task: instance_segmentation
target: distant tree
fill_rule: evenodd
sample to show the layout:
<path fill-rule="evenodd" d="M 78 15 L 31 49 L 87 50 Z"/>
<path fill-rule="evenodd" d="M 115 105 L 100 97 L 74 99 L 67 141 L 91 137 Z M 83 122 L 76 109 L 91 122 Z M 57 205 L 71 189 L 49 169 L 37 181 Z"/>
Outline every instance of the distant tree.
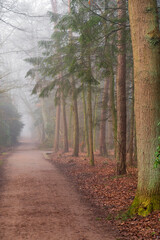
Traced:
<path fill-rule="evenodd" d="M 0 146 L 11 146 L 17 143 L 18 139 L 18 138 L 23 127 L 23 123 L 20 120 L 20 116 L 16 108 L 13 104 L 11 98 L 6 94 L 1 94 L 0 97 Z"/>

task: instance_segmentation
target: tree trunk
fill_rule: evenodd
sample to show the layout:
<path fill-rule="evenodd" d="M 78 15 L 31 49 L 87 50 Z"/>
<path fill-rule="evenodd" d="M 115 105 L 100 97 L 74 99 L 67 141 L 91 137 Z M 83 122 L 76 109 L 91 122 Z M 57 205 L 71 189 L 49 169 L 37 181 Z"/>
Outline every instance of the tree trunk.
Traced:
<path fill-rule="evenodd" d="M 87 88 L 88 94 L 87 98 L 88 110 L 89 126 L 89 155 L 90 163 L 93 167 L 94 165 L 94 159 L 93 142 L 93 125 L 92 108 L 92 77 L 91 60 L 91 51 L 90 44 L 88 44 L 87 59 L 88 57 L 88 76 L 90 76 L 90 79 L 88 81 L 87 86 L 88 84 Z"/>
<path fill-rule="evenodd" d="M 121 175 L 126 173 L 126 36 L 125 32 L 126 14 L 126 0 L 118 0 L 117 8 L 118 7 L 119 8 L 118 13 L 118 18 L 120 22 L 119 25 L 121 29 L 118 32 L 118 59 L 117 80 L 117 147 L 116 151 L 117 151 L 116 155 L 117 161 L 117 175 Z"/>
<path fill-rule="evenodd" d="M 87 149 L 87 153 L 89 157 L 89 145 L 88 130 L 88 121 L 86 107 L 86 103 L 85 96 L 84 85 L 82 91 L 83 106 L 84 120 L 85 134 L 85 140 Z"/>
<path fill-rule="evenodd" d="M 93 128 L 92 113 L 92 98 L 91 87 L 91 83 L 88 83 L 88 108 L 89 124 L 89 156 L 91 165 L 94 166 L 94 160 L 93 145 Z"/>
<path fill-rule="evenodd" d="M 63 138 L 64 142 L 64 152 L 68 152 L 68 131 L 67 126 L 66 111 L 66 105 L 64 97 L 62 97 L 62 103 L 63 113 L 63 117 L 64 131 L 64 140 Z"/>
<path fill-rule="evenodd" d="M 99 143 L 100 155 L 103 156 L 107 156 L 108 154 L 107 149 L 108 151 L 108 144 L 110 140 L 106 142 L 106 122 L 108 125 L 107 116 L 107 111 L 109 116 L 110 98 L 110 90 L 109 85 L 111 84 L 110 81 L 111 76 L 112 72 L 110 70 L 112 62 L 111 57 L 109 53 L 110 49 L 110 43 L 106 34 L 108 28 L 107 24 L 108 25 L 106 21 L 104 21 L 104 26 L 105 44 L 104 50 L 105 54 L 106 68 L 107 75 L 104 86 L 104 90 L 102 100 L 101 116 L 100 127 L 100 139 Z M 107 19 L 108 4 L 108 0 L 105 0 L 105 16 Z M 107 129 L 107 136 L 109 136 L 108 134 L 109 132 L 107 127 Z M 108 73 L 109 70 L 109 75 Z M 107 143 L 107 148 L 106 146 Z"/>
<path fill-rule="evenodd" d="M 60 129 L 60 102 L 56 107 L 56 119 L 55 134 L 54 146 L 54 150 L 56 153 L 59 149 L 59 143 Z"/>
<path fill-rule="evenodd" d="M 42 116 L 43 122 L 44 136 L 43 142 L 46 142 L 48 138 L 47 129 L 47 118 L 45 108 L 45 103 L 43 97 L 41 100 L 41 106 Z"/>
<path fill-rule="evenodd" d="M 74 121 L 74 137 L 73 142 L 74 140 L 73 152 L 73 156 L 78 156 L 79 154 L 79 123 L 78 114 L 77 97 L 77 93 L 75 85 L 75 80 L 73 75 L 71 76 L 72 92 L 73 107 Z M 68 0 L 68 11 L 70 14 L 71 10 L 71 2 L 72 1 Z M 70 29 L 69 32 L 70 43 L 72 43 L 72 29 Z"/>
<path fill-rule="evenodd" d="M 103 156 L 107 156 L 106 139 L 106 124 L 107 110 L 108 94 L 109 80 L 110 79 L 106 78 L 104 88 L 102 103 L 101 117 L 100 128 L 100 155 Z"/>
<path fill-rule="evenodd" d="M 138 183 L 136 196 L 130 210 L 131 213 L 137 213 L 140 215 L 145 216 L 154 210 L 160 210 L 160 168 L 155 169 L 154 166 L 155 152 L 158 145 L 158 138 L 160 135 L 160 129 L 156 126 L 160 120 L 160 43 L 160 36 L 158 20 L 158 15 L 157 0 L 129 0 L 129 11 L 131 31 L 132 43 L 133 48 L 134 70 L 135 110 L 136 130 L 137 148 L 138 170 Z"/>
<path fill-rule="evenodd" d="M 132 99 L 131 108 L 131 113 L 130 128 L 130 136 L 129 147 L 128 156 L 128 160 L 129 166 L 133 166 L 134 164 L 133 151 L 133 147 L 134 131 L 134 98 Z"/>
<path fill-rule="evenodd" d="M 115 104 L 115 89 L 114 78 L 114 74 L 112 64 L 111 67 L 111 73 L 109 92 L 109 99 L 111 108 L 112 124 L 114 139 L 114 148 L 115 156 L 116 156 L 117 140 L 117 114 Z"/>
<path fill-rule="evenodd" d="M 133 155 L 134 161 L 137 167 L 137 145 L 136 134 L 136 130 L 135 117 L 134 118 L 134 141 L 133 146 L 134 150 L 133 148 L 133 153 L 134 157 Z"/>
<path fill-rule="evenodd" d="M 73 76 L 72 77 L 72 92 L 73 106 L 74 122 L 74 143 L 73 152 L 73 156 L 78 156 L 79 154 L 79 125 L 78 112 L 77 99 L 77 95 L 75 87 L 75 82 Z"/>
<path fill-rule="evenodd" d="M 72 117 L 73 113 L 73 107 L 71 103 L 70 107 L 70 111 L 69 122 L 69 146 L 72 147 L 73 145 L 73 136 L 72 138 L 73 134 L 73 124 L 72 126 L 73 122 L 73 115 Z"/>
<path fill-rule="evenodd" d="M 57 13 L 57 1 L 55 0 L 50 0 L 51 2 L 52 9 L 53 13 Z"/>
<path fill-rule="evenodd" d="M 106 134 L 107 134 L 106 138 L 107 150 L 110 151 L 108 150 L 113 150 L 113 134 L 112 123 L 111 108 L 110 103 L 108 103 L 108 110 L 107 125 L 107 130 Z M 109 155 L 109 152 L 108 153 Z"/>
<path fill-rule="evenodd" d="M 94 109 L 94 116 L 93 120 L 94 124 L 93 133 L 93 150 L 96 151 L 96 134 L 97 130 L 96 132 L 97 128 L 97 110 L 98 106 L 96 105 L 98 105 L 98 101 L 99 93 L 95 93 L 95 101 L 94 106 L 95 104 Z"/>

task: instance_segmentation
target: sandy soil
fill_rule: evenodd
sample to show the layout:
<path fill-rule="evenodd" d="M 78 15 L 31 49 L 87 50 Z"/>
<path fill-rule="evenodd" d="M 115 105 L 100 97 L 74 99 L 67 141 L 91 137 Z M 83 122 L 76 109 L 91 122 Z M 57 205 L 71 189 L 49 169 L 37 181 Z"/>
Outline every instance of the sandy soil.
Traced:
<path fill-rule="evenodd" d="M 35 240 L 111 240 L 115 239 L 108 230 L 101 227 L 99 222 L 95 220 L 93 210 L 81 201 L 80 197 L 73 187 L 57 169 L 43 158 L 42 151 L 38 150 L 28 143 L 22 143 L 8 159 L 5 165 L 5 176 L 1 176 L 1 180 L 4 184 L 0 195 L 0 240 L 23 240 L 21 239 Z"/>

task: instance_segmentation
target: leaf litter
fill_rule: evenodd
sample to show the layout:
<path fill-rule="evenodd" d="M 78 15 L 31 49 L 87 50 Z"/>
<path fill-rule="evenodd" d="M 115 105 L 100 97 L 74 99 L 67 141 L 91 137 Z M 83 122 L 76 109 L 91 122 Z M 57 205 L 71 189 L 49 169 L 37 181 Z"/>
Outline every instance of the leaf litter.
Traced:
<path fill-rule="evenodd" d="M 133 200 L 135 195 L 137 183 L 137 168 L 133 167 L 127 168 L 127 174 L 122 176 L 116 176 L 116 163 L 114 159 L 110 159 L 102 157 L 97 154 L 95 156 L 95 165 L 94 167 L 89 164 L 89 160 L 84 153 L 80 153 L 79 157 L 73 157 L 71 152 L 67 153 L 58 152 L 53 154 L 50 161 L 54 163 L 72 182 L 81 193 L 86 200 L 99 211 L 95 212 L 100 214 L 99 216 L 95 216 L 95 220 L 104 222 L 104 226 L 108 222 L 112 223 L 118 230 L 121 237 L 120 239 L 129 240 L 141 240 L 160 239 L 160 211 L 155 212 L 146 217 L 135 216 L 131 218 L 131 217 L 127 215 L 127 211 Z"/>

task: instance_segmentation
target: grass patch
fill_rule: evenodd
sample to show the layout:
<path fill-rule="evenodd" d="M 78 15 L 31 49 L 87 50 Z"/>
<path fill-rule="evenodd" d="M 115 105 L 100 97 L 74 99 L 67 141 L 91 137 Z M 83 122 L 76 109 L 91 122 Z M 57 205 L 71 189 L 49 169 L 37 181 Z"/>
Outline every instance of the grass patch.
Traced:
<path fill-rule="evenodd" d="M 106 220 L 112 220 L 113 218 L 114 217 L 110 214 L 108 214 L 106 218 Z"/>
<path fill-rule="evenodd" d="M 97 217 L 96 220 L 97 221 L 103 220 L 102 219 L 101 217 Z"/>
<path fill-rule="evenodd" d="M 9 154 L 7 153 L 9 152 L 3 152 L 0 154 L 5 155 Z"/>
<path fill-rule="evenodd" d="M 114 218 L 117 220 L 121 220 L 122 222 L 127 221 L 127 220 L 132 218 L 132 216 L 128 213 L 130 212 L 121 212 Z"/>

